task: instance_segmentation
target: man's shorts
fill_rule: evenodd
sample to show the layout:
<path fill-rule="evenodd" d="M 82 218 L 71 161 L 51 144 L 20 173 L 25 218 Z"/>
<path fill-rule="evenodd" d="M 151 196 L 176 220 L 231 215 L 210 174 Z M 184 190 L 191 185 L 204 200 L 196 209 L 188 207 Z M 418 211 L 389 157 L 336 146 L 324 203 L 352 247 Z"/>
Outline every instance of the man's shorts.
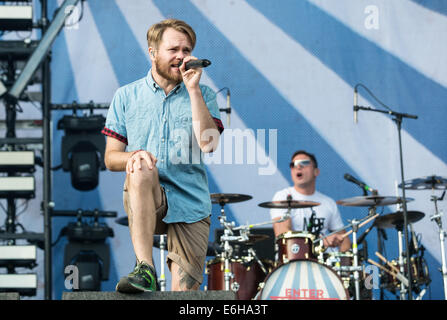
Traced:
<path fill-rule="evenodd" d="M 163 187 L 161 187 L 162 203 L 156 210 L 156 219 L 155 234 L 167 234 L 167 248 L 168 252 L 167 259 L 167 265 L 171 271 L 171 263 L 174 262 L 184 271 L 201 284 L 203 281 L 203 272 L 208 244 L 210 225 L 211 221 L 210 216 L 195 223 L 175 223 L 167 224 L 161 220 L 166 216 L 168 208 L 166 196 Z M 126 182 L 123 189 L 123 202 L 125 211 L 129 216 L 129 199 Z"/>

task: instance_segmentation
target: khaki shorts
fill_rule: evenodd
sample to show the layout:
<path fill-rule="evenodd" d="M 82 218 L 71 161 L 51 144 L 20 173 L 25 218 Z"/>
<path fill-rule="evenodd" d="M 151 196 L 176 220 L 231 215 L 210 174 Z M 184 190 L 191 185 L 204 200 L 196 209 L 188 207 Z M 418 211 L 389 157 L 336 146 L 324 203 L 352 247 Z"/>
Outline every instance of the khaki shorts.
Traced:
<path fill-rule="evenodd" d="M 161 220 L 166 216 L 168 207 L 166 196 L 164 190 L 161 186 L 162 202 L 160 207 L 156 209 L 156 219 L 155 234 L 167 234 L 167 248 L 168 252 L 167 259 L 167 265 L 171 271 L 171 263 L 174 262 L 184 271 L 201 284 L 203 281 L 203 272 L 208 244 L 210 225 L 211 221 L 210 216 L 195 223 L 175 223 L 167 224 Z M 129 199 L 127 189 L 125 184 L 123 190 L 123 202 L 126 213 L 129 214 Z"/>

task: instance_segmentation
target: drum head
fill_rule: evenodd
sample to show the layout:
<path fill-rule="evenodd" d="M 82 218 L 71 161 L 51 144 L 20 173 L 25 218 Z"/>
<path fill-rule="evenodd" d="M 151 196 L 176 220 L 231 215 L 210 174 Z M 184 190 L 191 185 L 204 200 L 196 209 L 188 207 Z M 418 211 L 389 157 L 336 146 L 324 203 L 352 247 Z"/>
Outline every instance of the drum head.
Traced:
<path fill-rule="evenodd" d="M 294 260 L 275 269 L 267 278 L 259 297 L 262 300 L 348 300 L 349 296 L 341 280 L 335 272 L 328 267 L 315 261 L 307 260 Z"/>

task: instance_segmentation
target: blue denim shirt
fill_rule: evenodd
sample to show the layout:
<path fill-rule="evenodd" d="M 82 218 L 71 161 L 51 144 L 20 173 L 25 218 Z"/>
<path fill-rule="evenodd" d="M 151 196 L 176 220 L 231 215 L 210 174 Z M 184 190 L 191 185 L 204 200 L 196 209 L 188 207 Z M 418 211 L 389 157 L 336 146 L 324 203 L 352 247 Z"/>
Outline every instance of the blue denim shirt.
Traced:
<path fill-rule="evenodd" d="M 126 143 L 128 151 L 143 150 L 149 151 L 158 159 L 157 166 L 159 173 L 160 183 L 165 191 L 168 204 L 168 212 L 163 222 L 170 223 L 180 222 L 193 223 L 208 217 L 211 213 L 211 204 L 206 171 L 198 144 L 192 130 L 192 115 L 189 95 L 183 83 L 175 87 L 168 95 L 155 83 L 149 70 L 146 77 L 124 86 L 117 90 L 110 105 L 103 133 Z M 201 91 L 206 104 L 220 131 L 223 129 L 214 91 L 205 85 L 200 85 Z"/>

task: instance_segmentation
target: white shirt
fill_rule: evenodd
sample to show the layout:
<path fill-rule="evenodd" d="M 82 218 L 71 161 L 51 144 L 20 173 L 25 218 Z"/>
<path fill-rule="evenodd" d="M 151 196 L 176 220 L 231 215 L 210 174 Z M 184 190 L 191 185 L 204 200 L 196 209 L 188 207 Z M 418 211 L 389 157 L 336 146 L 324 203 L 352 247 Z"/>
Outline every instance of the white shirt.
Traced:
<path fill-rule="evenodd" d="M 334 200 L 327 196 L 317 191 L 316 191 L 311 195 L 304 195 L 300 193 L 293 187 L 289 187 L 274 193 L 273 201 L 287 200 L 288 195 L 292 195 L 292 200 L 305 201 L 311 201 L 320 203 L 320 205 L 310 208 L 291 209 L 291 213 L 292 231 L 305 231 L 304 221 L 305 217 L 308 224 L 312 213 L 312 209 L 316 212 L 316 218 L 324 218 L 323 224 L 323 228 L 321 231 L 321 235 L 325 235 L 331 232 L 342 228 L 344 225 L 337 206 Z M 287 211 L 287 209 L 270 209 L 270 214 L 272 219 L 282 217 Z"/>

